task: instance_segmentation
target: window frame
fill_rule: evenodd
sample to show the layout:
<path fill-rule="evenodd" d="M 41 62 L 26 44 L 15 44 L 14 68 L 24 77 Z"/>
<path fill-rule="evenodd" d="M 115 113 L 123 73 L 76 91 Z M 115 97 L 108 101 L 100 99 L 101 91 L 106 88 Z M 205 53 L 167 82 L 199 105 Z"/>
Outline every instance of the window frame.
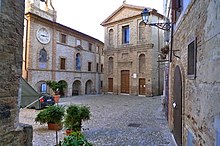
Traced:
<path fill-rule="evenodd" d="M 91 53 L 92 51 L 92 43 L 88 43 L 88 49 Z"/>
<path fill-rule="evenodd" d="M 179 19 L 181 14 L 183 10 L 183 0 L 172 0 L 172 22 L 175 23 L 176 23 L 178 19 Z"/>
<path fill-rule="evenodd" d="M 88 71 L 92 71 L 92 62 L 88 62 Z"/>
<path fill-rule="evenodd" d="M 197 60 L 197 43 L 196 38 L 188 44 L 187 51 L 187 75 L 189 79 L 194 79 L 196 78 Z"/>
<path fill-rule="evenodd" d="M 80 39 L 76 39 L 76 46 L 80 46 L 79 45 L 81 46 L 81 42 L 82 43 Z"/>
<path fill-rule="evenodd" d="M 60 43 L 67 44 L 67 35 L 63 33 L 60 33 Z"/>
<path fill-rule="evenodd" d="M 122 26 L 122 44 L 129 44 L 130 42 L 130 30 L 129 25 L 124 25 L 126 26 Z"/>
<path fill-rule="evenodd" d="M 60 57 L 60 70 L 66 70 L 66 58 L 65 57 Z M 65 61 L 63 62 L 63 61 Z M 64 63 L 64 64 L 63 64 Z"/>
<path fill-rule="evenodd" d="M 76 63 L 75 68 L 76 71 L 80 71 L 82 67 L 82 63 L 81 54 L 80 53 L 76 53 L 75 58 Z M 80 62 L 77 62 L 77 60 L 78 58 L 79 60 L 78 61 Z"/>

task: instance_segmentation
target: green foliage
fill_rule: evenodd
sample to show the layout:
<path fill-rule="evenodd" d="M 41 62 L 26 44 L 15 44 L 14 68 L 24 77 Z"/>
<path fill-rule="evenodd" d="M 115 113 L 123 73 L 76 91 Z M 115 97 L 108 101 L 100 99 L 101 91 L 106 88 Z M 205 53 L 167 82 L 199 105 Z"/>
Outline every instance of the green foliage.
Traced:
<path fill-rule="evenodd" d="M 78 132 L 73 132 L 68 136 L 64 137 L 64 139 L 61 143 L 61 146 L 94 146 L 86 140 L 85 137 L 81 132 L 77 131 Z"/>
<path fill-rule="evenodd" d="M 82 121 L 85 121 L 90 119 L 90 114 L 91 116 L 90 109 L 90 108 L 86 106 L 80 105 L 70 105 L 66 110 L 66 114 L 64 120 L 64 124 L 65 128 L 72 130 L 80 131 L 82 126 Z"/>
<path fill-rule="evenodd" d="M 55 94 L 57 90 L 61 92 L 63 92 L 66 87 L 67 89 L 67 85 L 66 82 L 62 81 L 56 82 L 58 81 L 52 81 L 48 80 L 50 81 L 46 81 L 46 84 L 52 89 Z"/>
<path fill-rule="evenodd" d="M 62 120 L 64 116 L 65 110 L 63 106 L 53 105 L 54 106 L 50 106 L 46 108 L 39 112 L 36 118 L 35 119 L 36 122 L 40 122 L 41 124 L 46 123 L 57 123 L 57 124 L 61 123 Z"/>

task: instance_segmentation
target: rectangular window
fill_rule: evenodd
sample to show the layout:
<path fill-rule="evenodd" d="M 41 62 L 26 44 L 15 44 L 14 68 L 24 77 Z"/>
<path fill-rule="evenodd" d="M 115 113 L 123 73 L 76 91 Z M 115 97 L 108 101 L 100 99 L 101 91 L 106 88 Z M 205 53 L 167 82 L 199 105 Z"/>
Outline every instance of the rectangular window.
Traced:
<path fill-rule="evenodd" d="M 91 71 L 92 69 L 92 63 L 90 62 L 88 62 L 88 71 Z"/>
<path fill-rule="evenodd" d="M 102 90 L 103 86 L 103 81 L 100 81 L 100 87 Z"/>
<path fill-rule="evenodd" d="M 77 47 L 79 45 L 81 45 L 81 40 L 78 40 L 77 38 L 76 43 Z"/>
<path fill-rule="evenodd" d="M 103 73 L 103 64 L 101 64 L 101 73 Z"/>
<path fill-rule="evenodd" d="M 89 51 L 92 51 L 92 45 L 93 44 L 89 43 Z"/>
<path fill-rule="evenodd" d="M 60 58 L 60 69 L 65 70 L 65 66 L 66 60 L 65 58 Z"/>
<path fill-rule="evenodd" d="M 195 78 L 196 76 L 196 61 L 197 51 L 196 44 L 196 40 L 192 41 L 188 46 L 188 62 L 187 75 L 191 78 Z"/>
<path fill-rule="evenodd" d="M 60 42 L 66 44 L 67 42 L 66 35 L 64 34 L 60 34 Z"/>
<path fill-rule="evenodd" d="M 99 70 L 99 64 L 97 62 L 96 68 L 96 72 L 100 71 Z"/>
<path fill-rule="evenodd" d="M 172 0 L 172 22 L 176 22 L 181 14 L 181 13 L 183 9 L 183 0 Z"/>
<path fill-rule="evenodd" d="M 124 44 L 128 44 L 130 40 L 130 32 L 128 24 L 127 26 L 123 26 L 122 29 L 122 40 L 123 38 L 122 43 Z"/>

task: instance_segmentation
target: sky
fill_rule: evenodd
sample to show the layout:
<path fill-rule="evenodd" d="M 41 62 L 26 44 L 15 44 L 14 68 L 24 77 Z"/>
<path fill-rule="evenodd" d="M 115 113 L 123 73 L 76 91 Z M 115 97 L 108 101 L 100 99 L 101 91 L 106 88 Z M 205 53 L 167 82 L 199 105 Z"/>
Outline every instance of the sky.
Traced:
<path fill-rule="evenodd" d="M 123 0 L 52 0 L 54 8 L 56 9 L 57 13 L 57 22 L 69 27 L 86 34 L 95 38 L 101 41 L 104 41 L 104 27 L 100 25 L 105 19 L 109 16 L 123 4 Z M 130 4 L 140 6 L 144 6 L 154 8 L 154 9 L 158 10 L 158 12 L 162 14 L 163 10 L 163 0 L 126 0 L 126 4 Z"/>

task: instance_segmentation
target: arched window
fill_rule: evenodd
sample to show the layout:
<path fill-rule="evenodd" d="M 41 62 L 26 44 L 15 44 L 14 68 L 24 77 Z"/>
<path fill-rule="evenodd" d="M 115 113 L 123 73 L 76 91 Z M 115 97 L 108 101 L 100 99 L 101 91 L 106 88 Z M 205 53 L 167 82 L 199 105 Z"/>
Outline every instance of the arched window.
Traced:
<path fill-rule="evenodd" d="M 80 53 L 77 53 L 76 56 L 76 70 L 81 70 L 81 57 Z"/>
<path fill-rule="evenodd" d="M 114 33 L 113 29 L 110 29 L 109 32 L 109 45 L 112 46 L 113 44 L 113 37 Z"/>
<path fill-rule="evenodd" d="M 139 73 L 145 73 L 146 67 L 145 62 L 146 64 L 145 59 L 145 55 L 143 54 L 142 53 L 139 57 Z"/>
<path fill-rule="evenodd" d="M 146 27 L 143 21 L 141 23 L 140 21 L 139 28 L 139 41 L 144 41 L 146 39 L 145 35 L 146 37 L 145 27 Z"/>
<path fill-rule="evenodd" d="M 108 69 L 109 73 L 113 73 L 113 57 L 110 57 L 108 63 L 108 68 L 109 70 Z"/>
<path fill-rule="evenodd" d="M 44 48 L 40 50 L 39 57 L 39 62 L 47 62 L 47 53 L 45 49 Z"/>

